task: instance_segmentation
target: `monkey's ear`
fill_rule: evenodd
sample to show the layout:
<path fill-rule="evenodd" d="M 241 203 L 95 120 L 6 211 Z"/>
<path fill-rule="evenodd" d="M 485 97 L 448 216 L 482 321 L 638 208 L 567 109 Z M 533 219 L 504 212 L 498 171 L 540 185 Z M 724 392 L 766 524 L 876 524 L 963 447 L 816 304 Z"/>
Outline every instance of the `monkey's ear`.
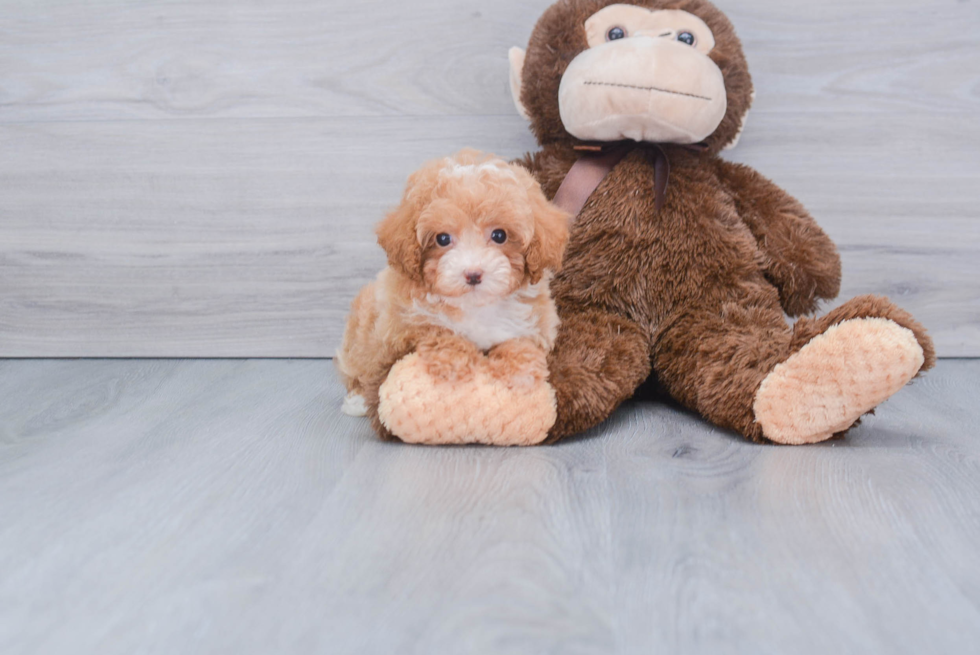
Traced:
<path fill-rule="evenodd" d="M 749 105 L 742 114 L 738 130 L 735 136 L 728 144 L 723 147 L 723 150 L 730 150 L 736 147 L 744 130 L 746 121 L 752 104 L 753 104 L 756 96 L 754 88 L 751 92 Z"/>
<path fill-rule="evenodd" d="M 510 87 L 513 100 L 518 113 L 527 120 L 531 120 L 529 114 L 521 101 L 522 75 L 526 52 L 522 49 L 515 46 L 510 49 L 508 54 L 510 65 Z"/>

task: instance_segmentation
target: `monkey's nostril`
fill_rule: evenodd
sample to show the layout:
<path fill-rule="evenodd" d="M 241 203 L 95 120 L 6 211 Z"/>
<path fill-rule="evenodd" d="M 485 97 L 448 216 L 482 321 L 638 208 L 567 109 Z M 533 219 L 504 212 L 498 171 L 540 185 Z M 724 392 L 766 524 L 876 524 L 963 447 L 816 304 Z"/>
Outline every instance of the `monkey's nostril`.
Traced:
<path fill-rule="evenodd" d="M 463 275 L 465 275 L 468 285 L 474 286 L 480 284 L 482 280 L 482 272 L 467 272 Z"/>

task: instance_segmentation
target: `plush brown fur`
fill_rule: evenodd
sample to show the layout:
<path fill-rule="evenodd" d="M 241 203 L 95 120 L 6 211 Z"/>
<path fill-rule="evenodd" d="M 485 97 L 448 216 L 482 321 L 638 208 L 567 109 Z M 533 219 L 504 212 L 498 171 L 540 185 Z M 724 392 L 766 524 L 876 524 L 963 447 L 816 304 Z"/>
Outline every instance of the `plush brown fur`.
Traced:
<path fill-rule="evenodd" d="M 558 318 L 548 287 L 551 271 L 559 269 L 568 233 L 568 216 L 549 203 L 534 178 L 523 168 L 467 149 L 453 157 L 430 162 L 410 177 L 402 201 L 377 228 L 378 240 L 388 255 L 389 266 L 354 299 L 337 362 L 352 400 L 359 397 L 381 437 L 393 437 L 378 419 L 379 390 L 393 364 L 409 353 L 417 351 L 429 378 L 437 382 L 461 382 L 469 380 L 484 360 L 493 379 L 511 386 L 540 384 L 547 376 L 546 355 L 555 341 Z M 491 240 L 491 232 L 503 229 L 508 237 L 502 244 Z M 478 270 L 483 282 L 475 285 L 467 282 L 467 276 Z M 444 246 L 436 242 L 439 234 L 451 235 L 453 244 Z"/>
<path fill-rule="evenodd" d="M 854 317 L 882 317 L 913 331 L 924 356 L 923 371 L 934 364 L 934 348 L 924 329 L 911 316 L 882 297 L 857 297 L 818 319 L 801 318 L 791 329 L 784 318 L 814 312 L 820 299 L 835 298 L 840 286 L 840 262 L 835 246 L 796 200 L 752 169 L 720 160 L 716 153 L 736 138 L 751 101 L 752 85 L 739 40 L 726 16 L 705 0 L 638 0 L 632 4 L 655 9 L 683 9 L 703 19 L 714 32 L 716 47 L 709 55 L 724 73 L 728 98 L 728 111 L 701 154 L 666 144 L 671 170 L 664 209 L 655 211 L 653 152 L 650 146 L 639 144 L 598 186 L 574 224 L 562 269 L 551 286 L 563 322 L 548 364 L 559 405 L 552 439 L 579 432 L 600 423 L 653 372 L 672 396 L 713 422 L 757 441 L 766 439 L 753 414 L 753 400 L 764 378 L 778 365 L 831 326 Z M 564 131 L 559 115 L 558 88 L 563 70 L 587 46 L 584 22 L 600 8 L 624 0 L 561 0 L 546 11 L 532 34 L 523 69 L 521 99 L 543 150 L 523 160 L 552 198 L 579 154 L 572 148 L 579 142 Z"/>

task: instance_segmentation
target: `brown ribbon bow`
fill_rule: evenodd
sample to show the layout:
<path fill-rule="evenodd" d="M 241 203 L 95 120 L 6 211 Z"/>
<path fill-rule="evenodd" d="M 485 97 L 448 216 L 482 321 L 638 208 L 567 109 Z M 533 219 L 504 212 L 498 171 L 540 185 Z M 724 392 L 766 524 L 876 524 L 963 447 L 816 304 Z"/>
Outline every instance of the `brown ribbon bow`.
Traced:
<path fill-rule="evenodd" d="M 610 171 L 631 151 L 640 144 L 630 141 L 608 144 L 586 145 L 575 146 L 575 150 L 586 151 L 572 166 L 559 188 L 553 200 L 554 204 L 571 215 L 574 219 L 579 214 L 591 195 Z M 659 212 L 664 205 L 670 170 L 669 159 L 660 144 L 645 144 L 652 146 L 654 159 L 654 175 L 655 209 Z M 707 147 L 703 142 L 682 147 L 698 152 L 704 151 Z"/>

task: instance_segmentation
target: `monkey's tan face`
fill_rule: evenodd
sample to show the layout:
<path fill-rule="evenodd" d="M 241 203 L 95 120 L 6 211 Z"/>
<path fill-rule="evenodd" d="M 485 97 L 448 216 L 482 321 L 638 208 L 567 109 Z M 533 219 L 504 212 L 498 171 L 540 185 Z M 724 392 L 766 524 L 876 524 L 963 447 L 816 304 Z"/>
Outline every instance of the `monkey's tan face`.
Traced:
<path fill-rule="evenodd" d="M 613 4 L 595 13 L 584 23 L 589 47 L 574 58 L 561 78 L 559 90 L 559 110 L 562 123 L 569 134 L 584 141 L 615 141 L 625 139 L 639 141 L 689 144 L 701 141 L 713 133 L 725 116 L 727 103 L 723 73 L 708 55 L 715 46 L 714 36 L 704 21 L 690 13 L 678 10 L 653 10 L 628 4 Z M 523 56 L 511 55 L 512 63 L 523 63 Z"/>

